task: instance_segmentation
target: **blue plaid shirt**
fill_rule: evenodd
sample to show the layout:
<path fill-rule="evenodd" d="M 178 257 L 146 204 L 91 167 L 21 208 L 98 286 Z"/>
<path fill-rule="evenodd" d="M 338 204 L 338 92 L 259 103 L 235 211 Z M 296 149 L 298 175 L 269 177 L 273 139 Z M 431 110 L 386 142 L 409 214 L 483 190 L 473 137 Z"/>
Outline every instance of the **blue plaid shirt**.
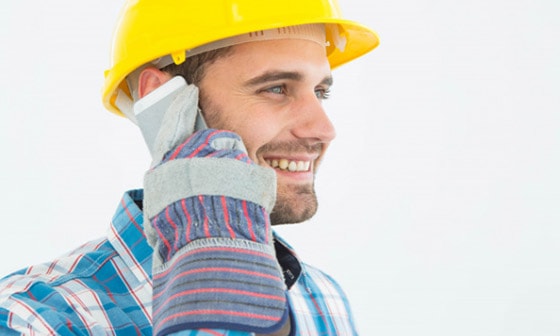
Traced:
<path fill-rule="evenodd" d="M 107 238 L 90 242 L 53 262 L 30 267 L 10 275 L 0 281 L 0 335 L 138 335 L 152 335 L 152 287 L 151 272 L 152 248 L 148 245 L 142 228 L 143 214 L 138 204 L 142 201 L 143 193 L 141 189 L 125 193 L 111 224 Z M 288 294 L 292 323 L 292 335 L 357 335 L 347 299 L 338 284 L 330 277 L 317 269 L 298 261 L 290 247 L 276 235 L 276 253 L 289 288 Z M 254 334 L 245 332 L 206 329 L 179 332 L 180 335 L 213 335 L 246 336 Z"/>

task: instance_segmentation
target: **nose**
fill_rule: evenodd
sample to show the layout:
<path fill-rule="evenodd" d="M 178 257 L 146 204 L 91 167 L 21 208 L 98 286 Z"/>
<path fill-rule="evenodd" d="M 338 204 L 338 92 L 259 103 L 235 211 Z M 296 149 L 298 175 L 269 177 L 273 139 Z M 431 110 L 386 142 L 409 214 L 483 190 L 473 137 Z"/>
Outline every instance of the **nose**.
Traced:
<path fill-rule="evenodd" d="M 298 138 L 307 139 L 320 143 L 328 143 L 334 139 L 336 135 L 335 129 L 325 111 L 321 100 L 317 98 L 315 94 L 312 94 L 302 99 L 294 112 L 297 116 L 294 121 L 295 122 L 292 128 L 292 134 Z"/>

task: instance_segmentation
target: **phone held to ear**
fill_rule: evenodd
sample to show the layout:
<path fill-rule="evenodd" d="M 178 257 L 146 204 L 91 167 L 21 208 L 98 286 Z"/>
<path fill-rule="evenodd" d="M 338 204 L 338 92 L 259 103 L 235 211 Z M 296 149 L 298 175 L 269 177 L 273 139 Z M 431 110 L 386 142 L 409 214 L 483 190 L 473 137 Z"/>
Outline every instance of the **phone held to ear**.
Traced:
<path fill-rule="evenodd" d="M 139 100 L 134 105 L 134 112 L 139 127 L 150 152 L 153 153 L 153 147 L 165 114 L 171 104 L 180 92 L 188 86 L 184 78 L 180 76 L 176 76 Z M 194 132 L 207 128 L 199 109 L 191 111 L 197 114 Z"/>

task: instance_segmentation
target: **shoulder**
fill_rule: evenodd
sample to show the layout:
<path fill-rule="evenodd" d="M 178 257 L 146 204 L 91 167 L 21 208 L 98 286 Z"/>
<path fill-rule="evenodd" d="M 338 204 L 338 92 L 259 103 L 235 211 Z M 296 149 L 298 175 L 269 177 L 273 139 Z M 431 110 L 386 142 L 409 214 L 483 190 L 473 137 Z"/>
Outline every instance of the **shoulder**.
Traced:
<path fill-rule="evenodd" d="M 306 263 L 302 263 L 303 271 L 300 280 L 308 289 L 313 291 L 317 294 L 327 297 L 332 298 L 339 298 L 346 301 L 346 295 L 343 289 L 337 281 L 332 276 L 320 269 Z"/>
<path fill-rule="evenodd" d="M 5 298 L 17 293 L 28 292 L 36 284 L 40 284 L 54 287 L 59 286 L 73 278 L 90 275 L 109 259 L 115 256 L 115 251 L 109 245 L 105 239 L 99 239 L 85 244 L 71 252 L 60 257 L 50 262 L 31 266 L 11 274 L 0 280 L 0 302 L 4 302 Z"/>
<path fill-rule="evenodd" d="M 7 276 L 0 281 L 0 332 L 7 328 L 24 332 L 35 332 L 49 334 L 60 334 L 76 321 L 82 324 L 84 319 L 77 316 L 76 312 L 80 310 L 87 310 L 92 301 L 100 300 L 98 292 L 102 290 L 103 284 L 101 278 L 106 265 L 110 264 L 117 254 L 105 238 L 90 242 L 52 262 L 32 266 Z"/>

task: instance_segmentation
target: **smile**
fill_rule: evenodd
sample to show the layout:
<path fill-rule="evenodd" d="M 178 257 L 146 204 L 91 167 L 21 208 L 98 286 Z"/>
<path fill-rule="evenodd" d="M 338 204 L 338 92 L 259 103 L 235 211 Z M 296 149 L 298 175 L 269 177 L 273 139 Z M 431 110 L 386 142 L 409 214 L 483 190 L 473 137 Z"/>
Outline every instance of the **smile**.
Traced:
<path fill-rule="evenodd" d="M 273 168 L 293 172 L 308 172 L 311 166 L 311 161 L 292 161 L 285 159 L 273 159 L 271 160 L 266 160 L 267 164 L 269 164 Z"/>

